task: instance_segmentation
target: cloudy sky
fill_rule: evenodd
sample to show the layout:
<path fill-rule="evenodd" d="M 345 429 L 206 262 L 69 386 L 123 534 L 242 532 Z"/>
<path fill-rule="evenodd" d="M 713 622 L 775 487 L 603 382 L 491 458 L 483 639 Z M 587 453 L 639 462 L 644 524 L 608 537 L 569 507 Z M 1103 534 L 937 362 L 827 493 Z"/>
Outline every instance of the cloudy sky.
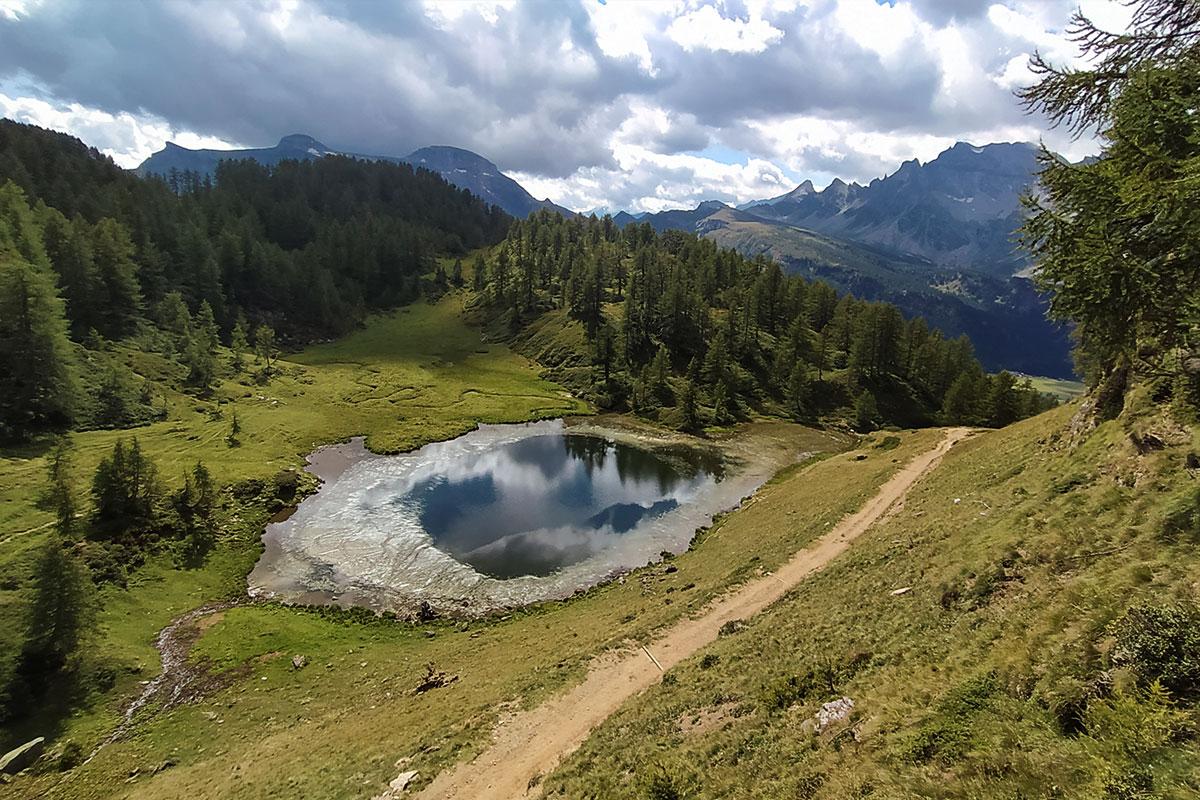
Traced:
<path fill-rule="evenodd" d="M 1040 139 L 1074 158 L 1096 151 L 1091 139 L 1075 141 L 1022 112 L 1011 91 L 1029 80 L 1026 58 L 1036 47 L 1061 62 L 1076 55 L 1061 33 L 1077 0 L 528 0 L 520 3 L 453 0 L 0 0 L 0 115 L 69 132 L 113 156 L 123 166 L 134 166 L 170 139 L 187 147 L 256 147 L 273 145 L 283 134 L 307 133 L 336 149 L 399 156 L 431 143 L 463 146 L 489 158 L 537 195 L 576 209 L 649 210 L 693 206 L 701 199 L 742 201 L 781 194 L 807 178 L 822 186 L 835 176 L 863 182 L 891 173 L 907 158 L 931 159 L 959 139 L 976 143 Z M 1122 28 L 1128 11 L 1111 0 L 1082 0 L 1083 11 L 1112 30 Z"/>

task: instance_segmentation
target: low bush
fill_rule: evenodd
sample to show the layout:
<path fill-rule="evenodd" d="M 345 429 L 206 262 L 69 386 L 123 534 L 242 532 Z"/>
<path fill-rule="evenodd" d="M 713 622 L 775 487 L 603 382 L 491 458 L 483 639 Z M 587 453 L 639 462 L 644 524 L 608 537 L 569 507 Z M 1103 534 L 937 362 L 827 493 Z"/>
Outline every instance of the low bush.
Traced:
<path fill-rule="evenodd" d="M 1112 659 L 1115 666 L 1130 666 L 1144 683 L 1159 682 L 1170 694 L 1173 699 L 1190 702 L 1200 698 L 1200 610 L 1193 606 L 1175 605 L 1147 605 L 1134 607 L 1112 625 L 1112 632 L 1117 640 Z"/>

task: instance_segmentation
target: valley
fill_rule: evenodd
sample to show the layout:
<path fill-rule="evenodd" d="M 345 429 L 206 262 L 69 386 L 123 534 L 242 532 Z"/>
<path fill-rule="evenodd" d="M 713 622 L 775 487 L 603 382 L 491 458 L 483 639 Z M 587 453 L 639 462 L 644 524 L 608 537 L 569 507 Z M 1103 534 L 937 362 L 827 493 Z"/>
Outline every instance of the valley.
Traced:
<path fill-rule="evenodd" d="M 1065 7 L 1011 0 L 980 6 L 918 0 L 754 3 L 346 1 L 75 3 L 0 0 L 0 794 L 19 800 L 1187 800 L 1200 798 L 1200 102 L 1200 1 L 1136 0 Z"/>

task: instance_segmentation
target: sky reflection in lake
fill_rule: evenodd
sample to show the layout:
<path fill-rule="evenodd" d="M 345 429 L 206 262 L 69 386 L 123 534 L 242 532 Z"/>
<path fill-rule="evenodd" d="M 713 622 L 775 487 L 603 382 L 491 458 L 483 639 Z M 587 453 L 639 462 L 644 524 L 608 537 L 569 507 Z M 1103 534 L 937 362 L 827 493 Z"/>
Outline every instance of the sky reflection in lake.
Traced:
<path fill-rule="evenodd" d="M 612 546 L 620 536 L 632 535 L 643 524 L 691 500 L 700 489 L 713 483 L 716 465 L 683 458 L 681 453 L 663 455 L 589 436 L 550 434 L 510 442 L 481 453 L 466 453 L 438 463 L 431 475 L 424 471 L 376 486 L 365 498 L 367 504 L 391 502 L 416 519 L 437 547 L 489 577 L 505 579 L 524 575 L 545 575 L 588 558 Z"/>

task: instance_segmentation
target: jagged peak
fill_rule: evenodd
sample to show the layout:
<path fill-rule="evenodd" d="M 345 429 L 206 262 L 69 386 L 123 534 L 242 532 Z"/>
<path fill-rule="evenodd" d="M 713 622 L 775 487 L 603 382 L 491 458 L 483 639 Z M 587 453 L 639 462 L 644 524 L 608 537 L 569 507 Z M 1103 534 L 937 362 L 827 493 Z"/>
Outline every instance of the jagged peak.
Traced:
<path fill-rule="evenodd" d="M 816 192 L 815 187 L 811 180 L 805 180 L 794 189 L 786 195 L 789 197 L 794 197 L 799 198 Z"/>

